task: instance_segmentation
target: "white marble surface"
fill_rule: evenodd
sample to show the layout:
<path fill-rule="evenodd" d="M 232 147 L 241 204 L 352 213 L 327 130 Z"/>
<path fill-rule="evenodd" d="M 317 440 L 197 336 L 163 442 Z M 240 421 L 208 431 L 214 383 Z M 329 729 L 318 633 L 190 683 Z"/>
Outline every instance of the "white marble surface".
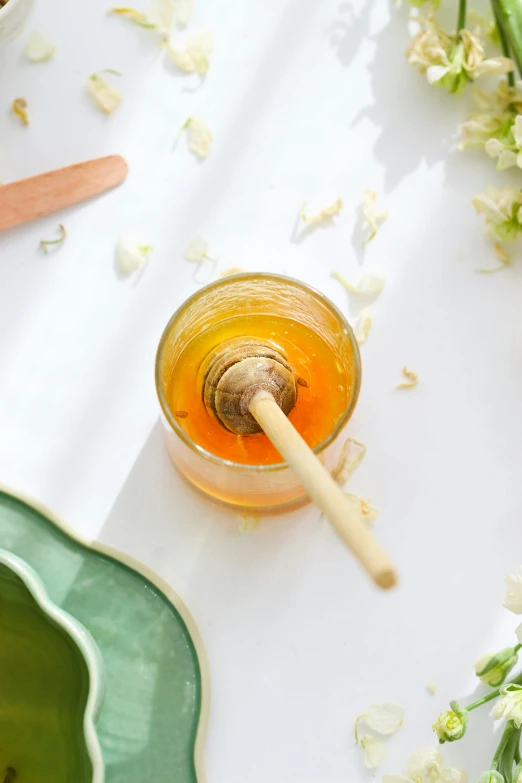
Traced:
<path fill-rule="evenodd" d="M 7 181 L 91 157 L 117 152 L 127 157 L 131 171 L 125 186 L 97 200 L 2 235 L 0 244 L 0 480 L 41 500 L 81 532 L 126 550 L 156 569 L 184 598 L 200 626 L 208 651 L 213 681 L 206 763 L 211 783 L 335 783 L 369 779 L 351 737 L 353 718 L 373 701 L 399 700 L 408 708 L 404 726 L 391 743 L 384 771 L 400 771 L 408 752 L 433 740 L 431 721 L 450 698 L 469 695 L 475 687 L 470 666 L 478 655 L 509 642 L 516 620 L 501 609 L 504 575 L 522 560 L 521 509 L 522 276 L 519 266 L 493 276 L 476 275 L 473 268 L 495 263 L 470 204 L 472 194 L 502 177 L 480 156 L 455 152 L 455 128 L 467 105 L 431 89 L 405 64 L 406 12 L 381 1 L 298 0 L 197 0 L 192 29 L 214 29 L 217 46 L 206 82 L 174 73 L 146 32 L 105 15 L 105 0 L 86 3 L 38 2 L 25 35 L 0 52 L 0 179 Z M 368 456 L 351 483 L 352 490 L 372 499 L 381 512 L 374 531 L 397 560 L 402 585 L 390 595 L 376 592 L 313 508 L 270 522 L 250 536 L 239 536 L 233 514 L 216 510 L 193 494 L 172 471 L 163 448 L 153 381 L 154 353 L 164 324 L 182 300 L 216 272 L 211 268 L 198 271 L 182 258 L 185 245 L 197 233 L 204 236 L 225 267 L 282 271 L 315 284 L 353 317 L 345 291 L 328 275 L 335 267 L 349 277 L 380 268 L 389 282 L 374 308 L 375 328 L 363 350 L 364 387 L 350 433 L 368 444 Z M 114 248 L 118 235 L 127 231 L 156 246 L 151 262 L 138 284 L 115 277 Z M 103 67 L 120 69 L 125 101 L 110 119 L 95 111 L 83 89 L 88 74 Z M 493 750 L 492 723 L 483 716 L 477 733 L 449 749 L 447 756 L 468 769 L 472 782 L 487 765 Z M 363 257 L 355 212 L 362 189 L 375 187 L 391 216 Z M 341 194 L 347 206 L 335 225 L 295 242 L 294 225 L 302 201 L 321 208 Z M 210 158 L 201 163 L 191 156 L 183 140 L 173 149 L 175 134 L 189 115 L 205 117 L 216 138 Z M 39 66 L 23 61 L 22 48 L 29 30 L 40 29 L 58 45 L 55 60 Z M 69 231 L 65 246 L 53 255 L 42 256 L 37 241 L 53 235 L 59 219 Z M 422 382 L 411 394 L 393 391 L 403 363 L 418 371 Z M 7 111 L 12 98 L 27 98 L 32 126 L 23 129 Z M 438 683 L 435 697 L 425 692 L 428 679 Z"/>

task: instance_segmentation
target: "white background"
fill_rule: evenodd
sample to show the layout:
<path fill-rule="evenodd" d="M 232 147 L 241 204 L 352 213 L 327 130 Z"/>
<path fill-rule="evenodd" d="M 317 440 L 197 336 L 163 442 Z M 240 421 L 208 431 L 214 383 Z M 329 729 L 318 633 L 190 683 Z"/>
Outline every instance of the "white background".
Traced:
<path fill-rule="evenodd" d="M 474 269 L 496 263 L 469 201 L 474 193 L 503 178 L 482 154 L 456 152 L 457 126 L 468 105 L 432 88 L 406 65 L 407 11 L 377 0 L 338 4 L 338 0 L 199 0 L 189 29 L 212 28 L 217 42 L 207 79 L 180 75 L 167 63 L 152 34 L 105 15 L 106 0 L 78 3 L 39 1 L 24 35 L 0 53 L 0 180 L 9 181 L 96 156 L 120 152 L 131 169 L 124 186 L 99 199 L 4 234 L 0 239 L 0 480 L 43 501 L 79 531 L 131 553 L 158 571 L 183 597 L 203 633 L 212 672 L 212 704 L 205 760 L 210 783 L 334 783 L 369 779 L 351 736 L 354 717 L 373 701 L 396 700 L 406 705 L 406 724 L 392 741 L 384 771 L 399 772 L 411 750 L 433 741 L 430 723 L 452 697 L 467 698 L 475 688 L 471 664 L 481 654 L 512 642 L 517 619 L 501 608 L 504 574 L 522 562 L 522 423 L 522 275 L 518 265 L 494 276 L 475 274 Z M 374 307 L 374 329 L 363 350 L 364 388 L 349 433 L 367 444 L 368 454 L 350 487 L 380 508 L 374 531 L 398 563 L 401 585 L 386 595 L 373 588 L 314 508 L 265 523 L 252 535 L 238 535 L 234 513 L 217 510 L 191 492 L 171 468 L 163 447 L 153 380 L 154 353 L 165 322 L 187 295 L 232 264 L 251 270 L 282 271 L 316 285 L 353 318 L 346 292 L 329 276 L 332 268 L 355 280 L 362 271 L 384 271 L 389 283 Z M 495 742 L 485 713 L 472 715 L 468 737 L 444 753 L 476 778 L 489 764 Z M 122 281 L 115 274 L 114 247 L 120 233 L 133 233 L 156 248 L 142 279 Z M 102 68 L 118 68 L 125 101 L 111 118 L 96 111 L 84 89 L 87 76 Z M 391 217 L 363 255 L 357 210 L 363 188 L 374 187 Z M 346 207 L 336 223 L 296 242 L 295 222 L 302 201 L 320 209 L 341 195 Z M 200 163 L 175 136 L 188 116 L 204 116 L 216 139 L 209 158 Z M 54 61 L 36 66 L 24 60 L 22 49 L 30 29 L 41 30 L 58 45 Z M 198 270 L 182 258 L 185 245 L 197 234 L 206 238 L 220 265 Z M 60 220 L 69 233 L 60 251 L 45 257 L 38 248 L 40 238 L 52 238 Z M 422 383 L 412 392 L 394 392 L 403 363 L 418 372 Z M 11 100 L 26 97 L 32 125 L 25 129 L 8 113 Z M 438 684 L 435 697 L 425 692 L 428 679 Z"/>

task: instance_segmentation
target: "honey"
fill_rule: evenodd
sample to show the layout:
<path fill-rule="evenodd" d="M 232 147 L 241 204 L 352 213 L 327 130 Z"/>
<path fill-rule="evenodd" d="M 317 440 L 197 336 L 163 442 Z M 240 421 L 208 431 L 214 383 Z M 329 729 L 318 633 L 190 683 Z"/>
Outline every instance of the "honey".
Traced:
<path fill-rule="evenodd" d="M 201 365 L 212 349 L 230 339 L 242 336 L 252 337 L 282 353 L 294 371 L 298 388 L 297 402 L 288 417 L 310 447 L 317 447 L 333 432 L 353 396 L 357 378 L 356 358 L 343 356 L 342 364 L 331 347 L 319 334 L 297 321 L 277 315 L 272 316 L 253 314 L 228 316 L 224 313 L 221 321 L 193 337 L 184 348 L 164 379 L 166 401 L 178 424 L 193 441 L 207 451 L 223 459 L 242 464 L 255 465 L 277 464 L 284 460 L 263 433 L 251 435 L 237 435 L 229 431 L 207 410 L 203 401 Z"/>

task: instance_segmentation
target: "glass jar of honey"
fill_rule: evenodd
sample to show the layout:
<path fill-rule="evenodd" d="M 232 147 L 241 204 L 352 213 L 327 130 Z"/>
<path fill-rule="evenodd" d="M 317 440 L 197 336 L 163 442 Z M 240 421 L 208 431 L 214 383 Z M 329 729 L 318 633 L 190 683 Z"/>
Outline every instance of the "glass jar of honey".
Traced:
<path fill-rule="evenodd" d="M 209 356 L 227 342 L 255 341 L 284 357 L 296 379 L 297 398 L 288 418 L 328 469 L 333 467 L 342 445 L 339 436 L 353 412 L 359 392 L 361 375 L 358 346 L 349 324 L 333 304 L 322 295 L 302 282 L 278 275 L 251 273 L 221 279 L 201 289 L 184 303 L 170 320 L 161 338 L 156 359 L 156 384 L 169 453 L 176 468 L 193 485 L 214 499 L 238 507 L 268 512 L 290 509 L 307 501 L 306 493 L 291 470 L 264 433 L 242 435 L 229 431 L 205 404 L 203 389 L 205 380 L 204 368 Z"/>

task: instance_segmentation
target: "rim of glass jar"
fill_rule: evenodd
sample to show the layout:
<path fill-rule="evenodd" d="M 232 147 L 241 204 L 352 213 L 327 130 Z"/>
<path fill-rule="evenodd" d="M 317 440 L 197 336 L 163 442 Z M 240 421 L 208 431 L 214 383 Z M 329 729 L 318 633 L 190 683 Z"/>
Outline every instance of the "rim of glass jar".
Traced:
<path fill-rule="evenodd" d="M 261 272 L 248 272 L 231 275 L 212 282 L 199 289 L 181 304 L 169 320 L 162 334 L 158 347 L 155 360 L 155 380 L 156 390 L 162 411 L 176 435 L 196 453 L 215 464 L 242 471 L 263 472 L 282 470 L 290 467 L 286 461 L 259 465 L 235 462 L 218 456 L 200 446 L 180 427 L 168 405 L 163 392 L 160 374 L 160 361 L 163 349 L 172 328 L 175 323 L 187 308 L 210 290 L 220 288 L 238 280 L 259 279 L 259 278 L 290 283 L 300 288 L 307 293 L 313 292 L 333 312 L 346 330 L 353 348 L 356 374 L 354 388 L 350 402 L 330 434 L 311 450 L 317 455 L 322 452 L 334 441 L 350 418 L 358 399 L 361 383 L 361 364 L 359 347 L 352 328 L 345 317 L 333 302 L 315 288 L 304 282 L 288 276 Z"/>

